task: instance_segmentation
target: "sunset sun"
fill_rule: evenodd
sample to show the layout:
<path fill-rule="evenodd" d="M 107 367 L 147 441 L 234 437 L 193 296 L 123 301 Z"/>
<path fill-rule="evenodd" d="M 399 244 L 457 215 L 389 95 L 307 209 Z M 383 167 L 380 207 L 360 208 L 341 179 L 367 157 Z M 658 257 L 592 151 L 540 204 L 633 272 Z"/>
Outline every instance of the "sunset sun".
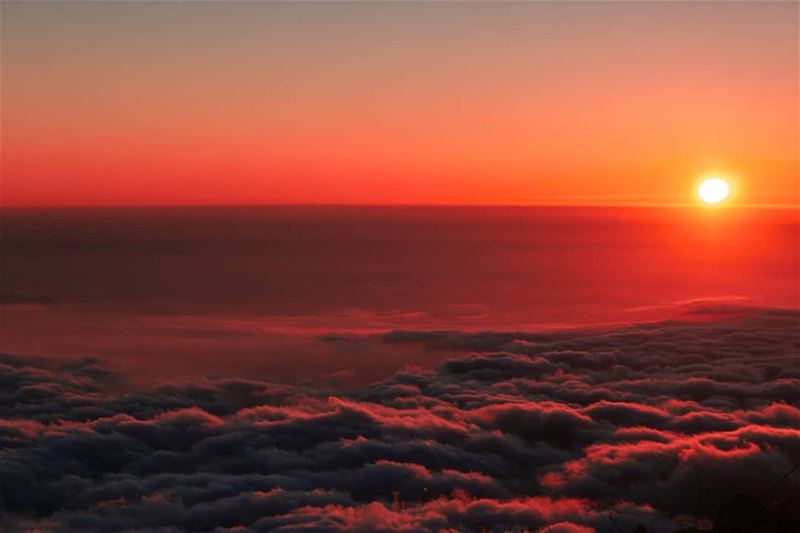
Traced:
<path fill-rule="evenodd" d="M 698 196 L 702 202 L 713 205 L 718 204 L 725 200 L 730 195 L 730 186 L 726 180 L 716 177 L 703 180 L 697 190 Z"/>

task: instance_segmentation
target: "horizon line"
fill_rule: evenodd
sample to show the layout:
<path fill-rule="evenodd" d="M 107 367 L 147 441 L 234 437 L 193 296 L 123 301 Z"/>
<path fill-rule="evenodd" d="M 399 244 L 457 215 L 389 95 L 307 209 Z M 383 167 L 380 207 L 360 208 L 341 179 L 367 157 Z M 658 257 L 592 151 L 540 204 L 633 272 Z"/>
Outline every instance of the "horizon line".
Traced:
<path fill-rule="evenodd" d="M 629 202 L 625 203 L 603 202 L 528 203 L 521 202 L 509 203 L 401 203 L 335 202 L 326 203 L 318 202 L 263 202 L 241 203 L 152 203 L 62 204 L 32 204 L 4 205 L 0 200 L 0 210 L 13 209 L 64 209 L 163 208 L 193 208 L 258 207 L 380 207 L 384 208 L 403 207 L 462 207 L 488 208 L 492 207 L 545 208 L 664 208 L 685 208 L 692 207 L 709 210 L 732 209 L 753 209 L 800 210 L 800 203 L 736 203 L 717 205 L 707 205 L 697 202 Z"/>

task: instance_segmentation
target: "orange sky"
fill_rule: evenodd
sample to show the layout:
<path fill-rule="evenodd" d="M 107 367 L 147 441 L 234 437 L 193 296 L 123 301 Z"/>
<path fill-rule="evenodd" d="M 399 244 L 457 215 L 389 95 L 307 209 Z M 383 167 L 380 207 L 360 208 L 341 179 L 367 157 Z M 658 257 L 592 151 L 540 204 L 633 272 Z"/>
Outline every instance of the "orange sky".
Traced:
<path fill-rule="evenodd" d="M 738 180 L 740 204 L 800 204 L 798 73 L 799 4 L 794 2 L 440 3 L 114 2 L 2 2 L 2 205 L 230 204 L 249 203 L 443 203 L 487 204 L 687 202 L 696 176 L 712 170 L 727 172 Z"/>

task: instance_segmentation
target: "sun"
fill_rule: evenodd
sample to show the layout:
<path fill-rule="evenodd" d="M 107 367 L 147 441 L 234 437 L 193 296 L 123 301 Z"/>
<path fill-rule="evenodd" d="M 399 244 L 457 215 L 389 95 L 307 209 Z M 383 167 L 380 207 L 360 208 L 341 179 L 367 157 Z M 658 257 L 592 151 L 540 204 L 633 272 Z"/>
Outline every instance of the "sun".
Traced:
<path fill-rule="evenodd" d="M 730 194 L 731 189 L 727 181 L 717 177 L 709 178 L 701 182 L 697 190 L 697 194 L 702 201 L 707 204 L 718 204 L 727 198 Z"/>

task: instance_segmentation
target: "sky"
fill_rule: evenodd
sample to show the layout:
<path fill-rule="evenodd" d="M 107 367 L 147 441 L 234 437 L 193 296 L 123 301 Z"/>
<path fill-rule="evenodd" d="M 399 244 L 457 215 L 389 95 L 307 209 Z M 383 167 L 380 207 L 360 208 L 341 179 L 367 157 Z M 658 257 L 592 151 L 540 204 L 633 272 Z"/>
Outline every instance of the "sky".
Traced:
<path fill-rule="evenodd" d="M 346 2 L 8 2 L 2 3 L 2 206 L 251 204 L 607 204 L 688 202 L 698 176 L 718 172 L 735 182 L 739 204 L 799 204 L 798 7 L 797 2 L 508 2 Z"/>

